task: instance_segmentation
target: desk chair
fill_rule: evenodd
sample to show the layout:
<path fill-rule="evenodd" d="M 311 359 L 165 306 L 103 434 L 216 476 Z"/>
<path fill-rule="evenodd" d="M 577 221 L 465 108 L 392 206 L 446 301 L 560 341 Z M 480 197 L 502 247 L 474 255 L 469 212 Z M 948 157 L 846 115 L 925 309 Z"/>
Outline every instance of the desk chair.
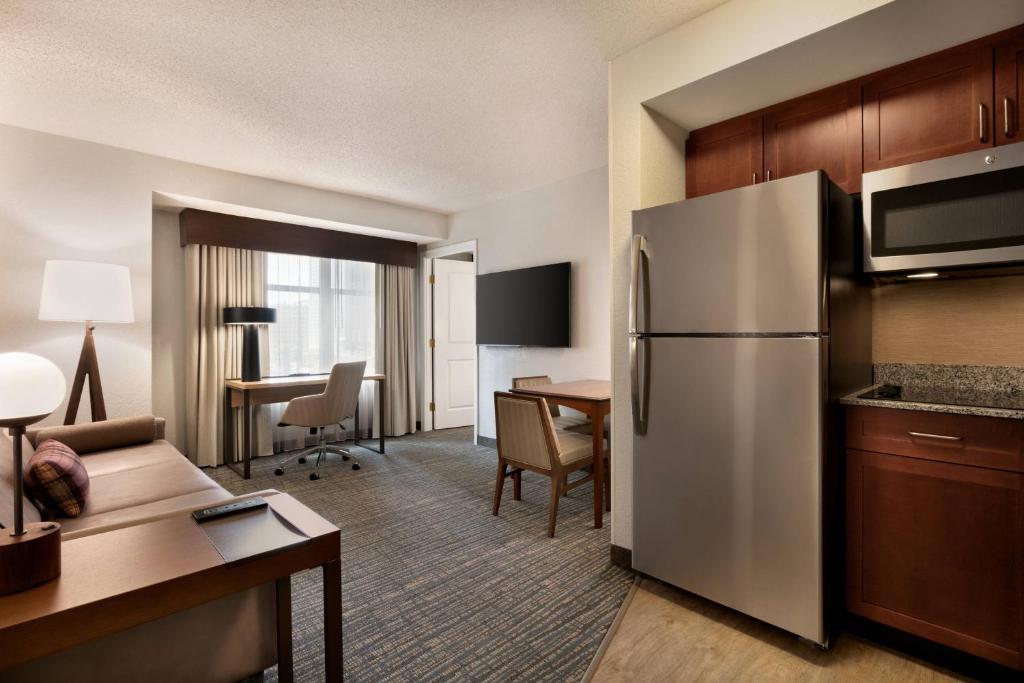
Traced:
<path fill-rule="evenodd" d="M 319 480 L 319 468 L 329 453 L 341 455 L 343 460 L 352 460 L 352 470 L 360 470 L 360 465 L 348 450 L 327 444 L 325 428 L 354 416 L 365 368 L 366 361 L 339 363 L 333 366 L 324 393 L 294 398 L 287 405 L 279 426 L 299 426 L 317 430 L 318 444 L 282 462 L 274 473 L 279 476 L 284 474 L 286 465 L 295 460 L 301 464 L 306 462 L 306 457 L 315 452 L 317 456 L 314 470 L 309 476 L 310 480 Z"/>

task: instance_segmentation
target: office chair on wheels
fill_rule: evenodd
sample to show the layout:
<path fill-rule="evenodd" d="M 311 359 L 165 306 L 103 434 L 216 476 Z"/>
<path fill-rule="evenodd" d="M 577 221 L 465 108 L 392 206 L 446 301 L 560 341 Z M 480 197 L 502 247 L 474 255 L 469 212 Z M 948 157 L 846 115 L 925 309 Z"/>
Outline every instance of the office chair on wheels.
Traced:
<path fill-rule="evenodd" d="M 352 461 L 352 470 L 360 470 L 360 464 L 347 449 L 328 445 L 325 428 L 354 416 L 360 389 L 363 379 L 366 361 L 334 364 L 323 394 L 294 398 L 288 404 L 278 426 L 300 426 L 316 430 L 318 437 L 317 445 L 285 460 L 275 470 L 275 475 L 280 476 L 285 473 L 285 466 L 294 461 L 304 465 L 309 455 L 316 454 L 314 470 L 308 477 L 314 481 L 320 478 L 319 471 L 321 465 L 330 453 L 341 455 L 343 460 Z"/>

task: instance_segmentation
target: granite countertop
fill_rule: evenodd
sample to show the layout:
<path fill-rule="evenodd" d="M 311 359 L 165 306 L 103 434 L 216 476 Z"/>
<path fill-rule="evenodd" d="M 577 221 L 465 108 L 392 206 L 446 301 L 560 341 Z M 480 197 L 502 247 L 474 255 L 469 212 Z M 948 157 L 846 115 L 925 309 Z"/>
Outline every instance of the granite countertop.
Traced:
<path fill-rule="evenodd" d="M 1019 419 L 1024 420 L 1024 409 L 983 407 L 950 403 L 897 400 L 887 400 L 879 398 L 859 398 L 861 394 L 876 389 L 885 383 L 880 383 L 858 390 L 841 398 L 839 403 L 846 405 L 876 407 L 967 415 Z"/>

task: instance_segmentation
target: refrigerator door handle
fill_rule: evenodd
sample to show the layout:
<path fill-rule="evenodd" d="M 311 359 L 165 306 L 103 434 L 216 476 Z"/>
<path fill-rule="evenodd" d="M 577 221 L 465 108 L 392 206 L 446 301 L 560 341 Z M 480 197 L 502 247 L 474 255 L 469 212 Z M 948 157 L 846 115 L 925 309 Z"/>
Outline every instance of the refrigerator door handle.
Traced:
<path fill-rule="evenodd" d="M 634 336 L 638 331 L 638 321 L 639 309 L 641 304 L 640 297 L 644 296 L 646 304 L 646 286 L 642 291 L 641 284 L 641 271 L 643 264 L 643 258 L 646 254 L 646 238 L 642 235 L 633 235 L 631 245 L 631 276 L 629 298 L 628 320 L 629 334 Z"/>
<path fill-rule="evenodd" d="M 631 377 L 631 390 L 633 425 L 635 435 L 646 435 L 648 420 L 648 385 L 647 380 L 649 376 L 648 367 L 648 351 L 649 339 L 631 336 L 629 340 L 629 354 Z"/>

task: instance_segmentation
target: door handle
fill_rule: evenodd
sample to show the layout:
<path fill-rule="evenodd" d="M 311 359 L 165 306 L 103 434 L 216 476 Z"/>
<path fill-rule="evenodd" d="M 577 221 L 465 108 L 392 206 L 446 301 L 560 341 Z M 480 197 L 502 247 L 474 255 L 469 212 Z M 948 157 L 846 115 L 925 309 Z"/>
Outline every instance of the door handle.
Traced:
<path fill-rule="evenodd" d="M 766 182 L 770 182 L 772 178 L 771 179 L 772 173 L 771 175 L 771 171 L 770 167 L 767 171 L 766 176 Z"/>
<path fill-rule="evenodd" d="M 979 103 L 978 108 L 979 142 L 985 142 L 986 140 L 985 112 L 986 110 L 984 103 Z"/>
<path fill-rule="evenodd" d="M 1011 122 L 1011 102 L 1009 96 L 1004 96 L 1003 100 L 1004 118 L 1004 135 L 1007 137 L 1011 137 L 1015 131 L 1015 121 Z"/>
<path fill-rule="evenodd" d="M 756 184 L 757 182 L 757 173 L 756 171 L 752 173 L 752 184 Z"/>
<path fill-rule="evenodd" d="M 631 378 L 631 397 L 634 435 L 646 435 L 648 420 L 647 379 L 649 375 L 649 356 L 648 351 L 649 339 L 632 336 L 629 340 L 629 354 Z"/>
<path fill-rule="evenodd" d="M 963 440 L 963 436 L 955 436 L 908 431 L 908 435 L 913 438 L 922 438 L 952 442 L 959 442 Z"/>
<path fill-rule="evenodd" d="M 631 245 L 631 273 L 628 316 L 628 333 L 633 334 L 638 332 L 640 300 L 642 294 L 641 279 L 642 259 L 646 252 L 646 237 L 642 235 L 633 235 Z"/>

